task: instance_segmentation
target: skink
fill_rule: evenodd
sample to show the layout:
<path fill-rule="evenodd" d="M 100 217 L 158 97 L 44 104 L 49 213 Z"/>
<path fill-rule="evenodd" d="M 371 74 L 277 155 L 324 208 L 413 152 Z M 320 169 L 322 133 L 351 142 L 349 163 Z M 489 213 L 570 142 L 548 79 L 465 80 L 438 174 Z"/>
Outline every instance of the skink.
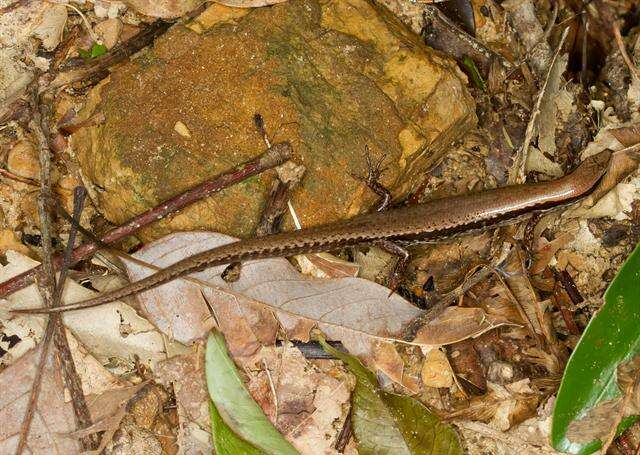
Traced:
<path fill-rule="evenodd" d="M 152 275 L 114 291 L 108 292 L 88 300 L 52 308 L 38 308 L 14 310 L 23 313 L 50 313 L 88 308 L 111 302 L 130 295 L 150 289 L 182 276 L 214 266 L 236 262 L 325 251 L 358 244 L 386 240 L 408 243 L 433 242 L 517 221 L 531 214 L 565 206 L 586 196 L 595 188 L 607 169 L 612 151 L 606 150 L 584 160 L 572 173 L 553 181 L 504 187 L 479 192 L 433 200 L 426 203 L 357 216 L 348 220 L 294 231 L 237 241 L 202 252 L 179 261 Z"/>

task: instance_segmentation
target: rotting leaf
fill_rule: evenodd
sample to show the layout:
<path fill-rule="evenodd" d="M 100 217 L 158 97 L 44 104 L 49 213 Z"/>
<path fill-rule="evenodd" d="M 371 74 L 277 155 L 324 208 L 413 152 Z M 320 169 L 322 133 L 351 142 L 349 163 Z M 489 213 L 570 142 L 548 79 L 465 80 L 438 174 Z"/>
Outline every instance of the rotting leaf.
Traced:
<path fill-rule="evenodd" d="M 600 403 L 620 397 L 620 391 L 616 383 L 616 370 L 620 364 L 627 361 L 640 353 L 640 311 L 638 305 L 640 301 L 640 246 L 637 246 L 620 270 L 606 291 L 604 298 L 605 302 L 600 310 L 591 320 L 568 362 L 558 394 L 553 415 L 551 441 L 554 448 L 561 451 L 574 454 L 590 454 L 602 447 L 602 441 L 598 439 L 585 442 L 571 441 L 568 437 L 569 427 L 573 421 L 585 415 Z M 618 432 L 629 425 L 630 421 L 626 418 L 618 427 Z"/>
<path fill-rule="evenodd" d="M 298 454 L 294 447 L 275 429 L 259 406 L 252 398 L 245 386 L 239 374 L 233 361 L 229 355 L 222 334 L 214 329 L 210 335 L 207 344 L 205 366 L 206 377 L 209 394 L 221 418 L 229 427 L 228 429 L 244 442 L 268 454 L 281 455 Z M 213 434 L 214 443 L 217 452 L 219 443 L 224 446 L 222 453 L 239 453 L 233 451 L 240 446 L 236 438 L 230 438 L 229 431 L 224 427 L 218 427 L 218 431 Z"/>
<path fill-rule="evenodd" d="M 373 373 L 365 368 L 355 357 L 334 348 L 321 339 L 320 342 L 326 351 L 346 364 L 348 368 L 356 377 L 356 384 L 352 398 L 352 425 L 359 453 L 364 455 L 373 454 L 413 454 L 448 455 L 463 454 L 458 434 L 452 426 L 443 423 L 420 402 L 410 397 L 393 394 L 380 390 Z"/>

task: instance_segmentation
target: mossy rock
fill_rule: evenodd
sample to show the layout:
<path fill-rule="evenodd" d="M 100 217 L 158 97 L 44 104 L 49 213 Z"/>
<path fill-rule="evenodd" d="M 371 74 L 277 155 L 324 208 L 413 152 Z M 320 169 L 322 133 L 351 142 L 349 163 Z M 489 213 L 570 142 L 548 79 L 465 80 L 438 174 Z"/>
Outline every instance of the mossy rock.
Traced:
<path fill-rule="evenodd" d="M 271 141 L 291 141 L 296 155 L 295 160 L 307 168 L 302 185 L 291 199 L 304 227 L 347 217 L 368 209 L 376 197 L 351 175 L 365 173 L 365 146 L 374 157 L 386 156 L 383 180 L 397 198 L 407 194 L 425 170 L 439 160 L 450 144 L 475 124 L 474 103 L 466 89 L 466 79 L 453 62 L 425 46 L 389 12 L 365 0 L 294 0 L 270 7 L 243 10 L 214 5 L 189 26 L 176 25 L 149 48 L 112 72 L 111 77 L 92 90 L 82 116 L 87 117 L 101 111 L 107 121 L 81 130 L 73 135 L 73 144 L 86 182 L 92 187 L 97 206 L 107 219 L 117 224 L 202 181 L 260 153 L 265 145 L 252 120 L 255 113 L 263 115 Z M 147 241 L 177 230 L 212 230 L 242 237 L 250 236 L 260 215 L 274 173 L 265 173 L 221 192 L 145 229 L 140 236 Z"/>

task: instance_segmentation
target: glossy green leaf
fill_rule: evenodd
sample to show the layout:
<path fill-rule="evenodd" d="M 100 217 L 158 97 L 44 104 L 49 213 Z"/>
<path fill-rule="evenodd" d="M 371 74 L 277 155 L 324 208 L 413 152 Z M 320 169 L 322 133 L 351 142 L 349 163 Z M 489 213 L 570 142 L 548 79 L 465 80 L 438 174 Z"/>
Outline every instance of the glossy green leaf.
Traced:
<path fill-rule="evenodd" d="M 622 267 L 606 291 L 602 308 L 590 321 L 567 364 L 554 408 L 551 439 L 553 447 L 557 450 L 580 455 L 593 453 L 602 446 L 602 441 L 598 440 L 587 443 L 578 443 L 567 438 L 568 428 L 572 421 L 585 416 L 590 409 L 600 402 L 620 396 L 620 392 L 617 386 L 616 371 L 618 365 L 629 360 L 640 352 L 640 246 L 638 246 Z M 625 419 L 617 431 L 629 425 L 632 419 Z"/>
<path fill-rule="evenodd" d="M 443 423 L 420 402 L 410 397 L 393 394 L 380 390 L 374 374 L 364 367 L 355 357 L 334 348 L 321 339 L 322 347 L 330 354 L 343 361 L 355 376 L 357 381 L 352 398 L 352 426 L 358 449 L 360 455 L 374 454 L 379 455 L 389 454 L 398 455 L 457 455 L 463 453 L 458 434 L 452 426 Z"/>
<path fill-rule="evenodd" d="M 294 455 L 298 453 L 292 445 L 276 430 L 258 405 L 252 398 L 244 384 L 231 357 L 229 356 L 223 336 L 215 330 L 210 334 L 207 344 L 205 366 L 206 377 L 209 394 L 221 419 L 228 428 L 219 427 L 221 433 L 214 433 L 214 443 L 231 444 L 221 449 L 230 453 L 239 453 L 233 450 L 238 447 L 238 439 L 246 444 L 242 446 L 246 451 L 248 446 L 253 446 L 257 452 L 239 452 L 243 453 L 262 453 L 277 455 Z M 235 435 L 235 439 L 229 439 L 229 432 Z M 212 414 L 212 426 L 216 416 Z"/>

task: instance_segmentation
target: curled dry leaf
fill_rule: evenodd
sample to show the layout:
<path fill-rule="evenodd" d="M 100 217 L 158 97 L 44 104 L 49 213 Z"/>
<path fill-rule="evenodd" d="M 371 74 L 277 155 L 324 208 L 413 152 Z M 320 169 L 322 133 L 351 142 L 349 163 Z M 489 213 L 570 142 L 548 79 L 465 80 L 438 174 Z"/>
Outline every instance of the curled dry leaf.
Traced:
<path fill-rule="evenodd" d="M 44 48 L 48 51 L 54 50 L 60 42 L 67 18 L 67 8 L 63 5 L 57 5 L 49 3 L 43 11 L 40 20 L 32 31 L 33 35 L 41 40 Z"/>
<path fill-rule="evenodd" d="M 426 354 L 421 373 L 423 383 L 428 387 L 443 388 L 447 388 L 452 386 L 454 382 L 454 374 L 445 353 L 439 349 L 436 348 L 431 350 Z"/>
<path fill-rule="evenodd" d="M 640 142 L 640 124 L 632 124 L 630 125 L 611 129 L 610 132 L 624 147 L 632 146 Z"/>
<path fill-rule="evenodd" d="M 100 432 L 104 432 L 101 438 L 100 446 L 95 451 L 85 452 L 85 455 L 97 455 L 101 453 L 112 439 L 127 411 L 127 406 L 136 395 L 145 385 L 145 382 L 137 385 L 133 386 L 112 389 L 98 395 L 87 395 L 87 401 L 94 424 L 88 427 L 69 434 L 71 436 L 79 439 Z"/>
<path fill-rule="evenodd" d="M 359 265 L 355 263 L 342 260 L 328 253 L 319 253 L 315 254 L 301 255 L 295 256 L 303 274 L 311 275 L 320 278 L 330 278 L 353 277 L 358 276 L 359 270 Z"/>
<path fill-rule="evenodd" d="M 449 414 L 450 418 L 491 422 L 491 426 L 500 430 L 505 431 L 534 415 L 540 398 L 538 393 L 531 389 L 528 378 L 509 384 L 503 385 L 487 382 L 489 393 L 480 397 L 474 397 L 469 407 Z"/>
<path fill-rule="evenodd" d="M 549 322 L 545 320 L 544 315 L 545 309 L 537 294 L 533 288 L 524 269 L 522 253 L 519 249 L 514 248 L 507 259 L 504 268 L 504 286 L 508 291 L 512 298 L 512 303 L 520 312 L 523 319 L 533 335 L 544 335 L 547 340 L 551 340 L 551 328 Z"/>
<path fill-rule="evenodd" d="M 559 250 L 565 246 L 574 239 L 574 235 L 570 232 L 565 232 L 558 235 L 558 237 L 551 241 L 546 240 L 543 236 L 537 239 L 534 255 L 534 261 L 529 269 L 529 273 L 532 275 L 540 274 L 548 265 L 557 252 Z"/>
<path fill-rule="evenodd" d="M 436 318 L 420 329 L 418 331 L 414 342 L 421 344 L 434 346 L 450 344 L 472 337 L 478 336 L 492 329 L 508 323 L 507 321 L 496 316 L 489 316 L 480 308 L 456 307 L 448 307 Z"/>

